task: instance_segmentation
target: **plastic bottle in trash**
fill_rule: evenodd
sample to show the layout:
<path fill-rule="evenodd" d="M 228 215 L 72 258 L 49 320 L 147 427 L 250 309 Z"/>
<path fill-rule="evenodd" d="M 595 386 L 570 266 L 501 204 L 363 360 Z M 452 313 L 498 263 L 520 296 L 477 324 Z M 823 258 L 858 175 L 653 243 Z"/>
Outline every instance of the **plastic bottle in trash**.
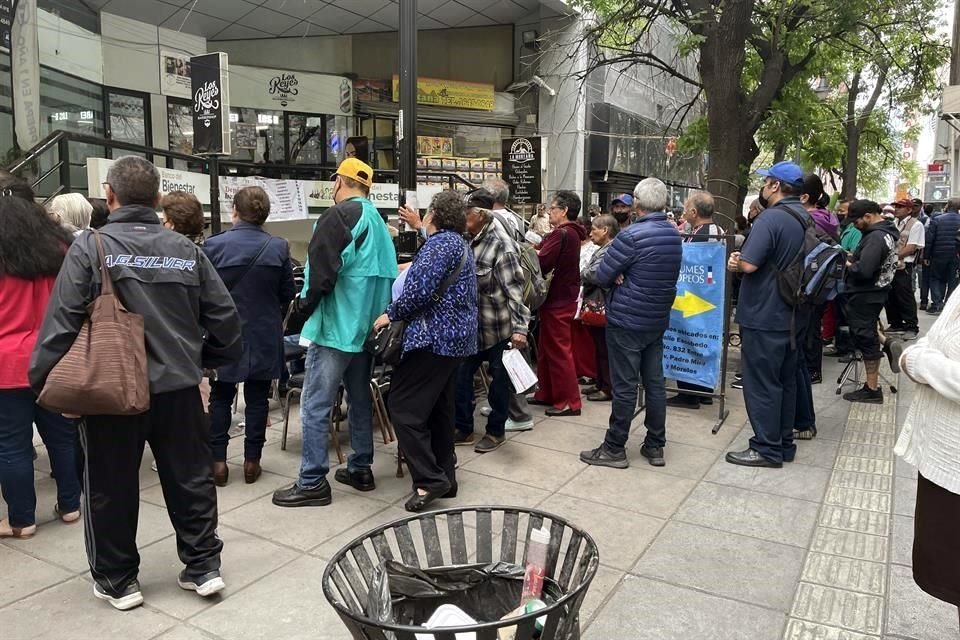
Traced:
<path fill-rule="evenodd" d="M 542 593 L 545 570 L 547 550 L 550 542 L 550 532 L 548 528 L 532 529 L 527 548 L 527 560 L 521 600 L 521 606 L 531 600 L 540 598 Z"/>

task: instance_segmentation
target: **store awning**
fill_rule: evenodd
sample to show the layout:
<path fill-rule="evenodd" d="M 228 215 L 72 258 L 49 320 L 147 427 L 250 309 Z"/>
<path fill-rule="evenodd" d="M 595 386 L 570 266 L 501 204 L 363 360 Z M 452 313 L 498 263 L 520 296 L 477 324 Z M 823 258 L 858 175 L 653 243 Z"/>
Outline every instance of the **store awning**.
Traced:
<path fill-rule="evenodd" d="M 89 8 L 216 40 L 227 40 L 284 37 L 319 36 L 397 31 L 400 11 L 396 0 L 201 0 L 84 0 Z M 543 7 L 552 11 L 565 13 L 572 12 L 565 0 L 418 0 L 418 27 L 423 30 L 513 24 Z"/>
<path fill-rule="evenodd" d="M 479 125 L 512 128 L 517 126 L 520 121 L 519 117 L 512 113 L 503 113 L 461 109 L 437 107 L 426 105 L 418 105 L 417 110 L 417 116 L 419 120 L 436 122 L 467 123 Z M 399 105 L 391 102 L 371 102 L 359 101 L 355 111 L 359 115 L 380 116 L 384 117 L 397 118 Z"/>

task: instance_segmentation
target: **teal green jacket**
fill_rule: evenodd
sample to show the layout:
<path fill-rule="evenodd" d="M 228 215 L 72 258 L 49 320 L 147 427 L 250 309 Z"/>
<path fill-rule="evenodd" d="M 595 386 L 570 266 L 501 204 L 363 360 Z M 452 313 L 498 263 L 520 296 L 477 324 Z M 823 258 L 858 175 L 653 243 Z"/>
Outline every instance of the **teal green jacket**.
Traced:
<path fill-rule="evenodd" d="M 862 238 L 862 233 L 852 222 L 844 228 L 840 238 L 840 244 L 842 248 L 852 254 L 855 252 Z"/>
<path fill-rule="evenodd" d="M 297 303 L 296 312 L 308 317 L 301 332 L 301 338 L 311 343 L 351 353 L 360 352 L 376 318 L 384 312 L 391 299 L 391 287 L 398 274 L 396 255 L 392 239 L 382 218 L 371 202 L 364 198 L 355 197 L 341 202 L 323 213 L 315 225 L 308 251 L 308 259 L 305 269 L 305 284 Z"/>

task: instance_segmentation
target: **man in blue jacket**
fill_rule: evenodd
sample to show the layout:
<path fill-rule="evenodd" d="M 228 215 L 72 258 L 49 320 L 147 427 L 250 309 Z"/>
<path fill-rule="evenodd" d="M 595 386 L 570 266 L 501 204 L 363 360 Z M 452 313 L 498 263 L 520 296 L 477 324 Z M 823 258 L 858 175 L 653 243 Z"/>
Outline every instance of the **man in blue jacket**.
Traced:
<path fill-rule="evenodd" d="M 941 313 L 946 300 L 958 286 L 958 268 L 960 268 L 960 256 L 958 256 L 958 233 L 960 233 L 960 198 L 951 198 L 947 204 L 945 213 L 932 218 L 928 224 L 926 233 L 925 254 L 927 261 L 925 268 L 929 265 L 931 271 L 930 290 L 930 303 L 926 312 L 935 316 Z"/>
<path fill-rule="evenodd" d="M 625 469 L 630 466 L 624 450 L 636 408 L 638 383 L 643 382 L 646 398 L 645 424 L 647 431 L 640 453 L 654 466 L 664 466 L 666 394 L 663 370 L 663 335 L 669 324 L 671 309 L 675 300 L 682 256 L 682 242 L 676 226 L 667 219 L 668 192 L 665 184 L 656 178 L 646 178 L 638 184 L 633 194 L 638 219 L 618 234 L 600 264 L 597 274 L 598 285 L 610 289 L 607 301 L 607 325 L 606 334 L 613 391 L 612 412 L 604 442 L 598 448 L 581 452 L 580 459 L 587 464 Z"/>
<path fill-rule="evenodd" d="M 804 223 L 792 215 L 789 209 L 801 209 L 799 196 L 804 180 L 803 171 L 795 163 L 784 161 L 757 172 L 765 178 L 760 194 L 761 203 L 766 207 L 757 218 L 741 252 L 733 252 L 728 262 L 728 271 L 744 274 L 738 300 L 737 315 L 742 341 L 743 390 L 747 412 L 754 431 L 748 450 L 727 453 L 726 461 L 735 465 L 778 468 L 794 459 L 797 450 L 793 440 L 797 402 L 798 349 L 790 327 L 804 326 L 800 311 L 790 306 L 779 293 L 778 275 L 794 262 L 803 247 L 805 232 Z"/>

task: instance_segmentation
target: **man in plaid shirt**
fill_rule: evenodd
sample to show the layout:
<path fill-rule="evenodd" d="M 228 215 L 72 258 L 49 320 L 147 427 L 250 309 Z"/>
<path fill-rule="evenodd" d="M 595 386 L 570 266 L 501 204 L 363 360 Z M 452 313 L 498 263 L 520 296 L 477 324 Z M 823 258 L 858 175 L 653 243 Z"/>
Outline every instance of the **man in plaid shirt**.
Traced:
<path fill-rule="evenodd" d="M 467 229 L 475 259 L 478 282 L 479 341 L 477 354 L 467 359 L 461 367 L 457 387 L 456 426 L 457 430 L 456 443 L 461 446 L 473 445 L 477 453 L 487 453 L 498 449 L 505 441 L 505 424 L 508 417 L 508 405 L 514 389 L 502 361 L 504 351 L 509 347 L 524 349 L 527 345 L 527 336 L 530 313 L 522 300 L 524 278 L 520 263 L 517 242 L 493 213 L 494 197 L 487 189 L 480 189 L 467 196 Z M 485 434 L 478 442 L 474 439 L 474 375 L 484 361 L 489 363 L 490 382 L 488 399 L 491 409 Z"/>

